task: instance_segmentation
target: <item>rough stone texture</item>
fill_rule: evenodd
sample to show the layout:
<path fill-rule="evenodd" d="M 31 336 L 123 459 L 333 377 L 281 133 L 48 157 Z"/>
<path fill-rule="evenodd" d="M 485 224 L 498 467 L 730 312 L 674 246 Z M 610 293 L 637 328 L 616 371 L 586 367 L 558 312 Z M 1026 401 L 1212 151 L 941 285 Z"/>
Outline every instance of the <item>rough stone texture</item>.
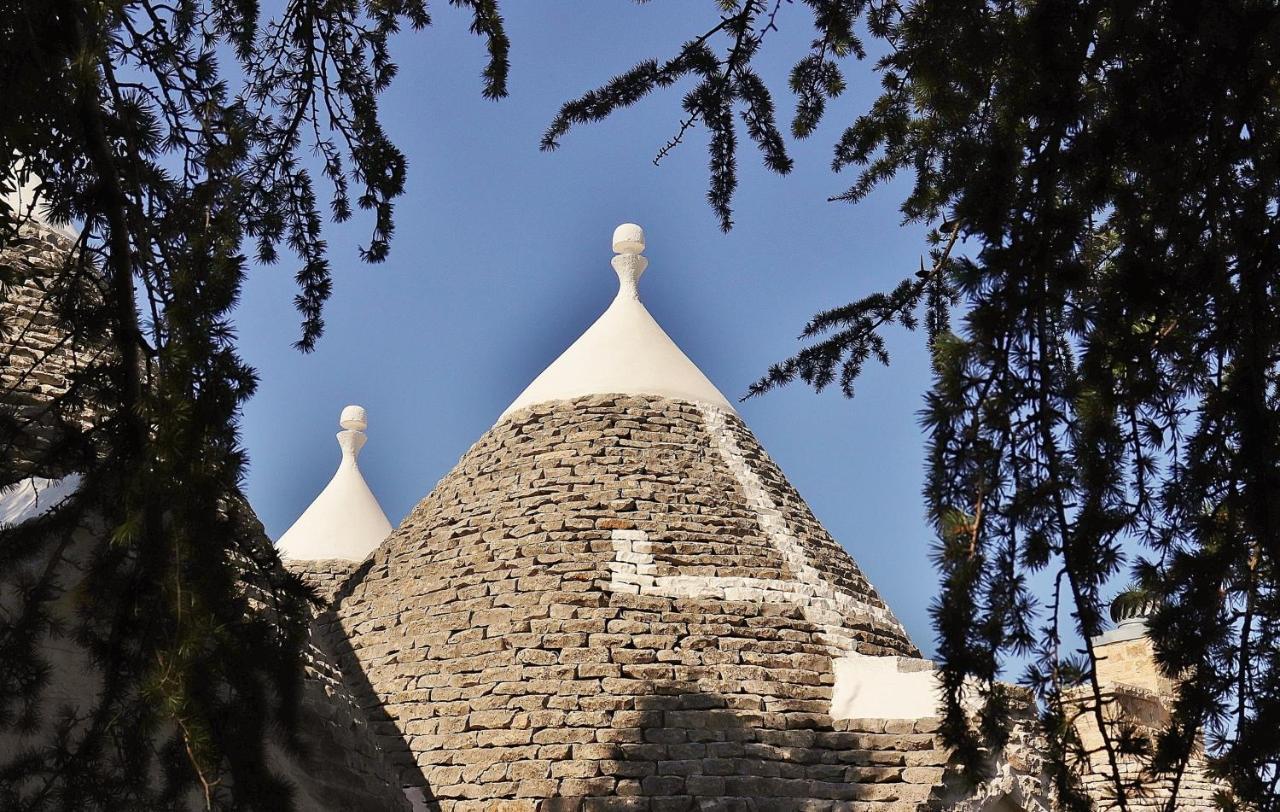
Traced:
<path fill-rule="evenodd" d="M 1159 672 L 1155 664 L 1153 644 L 1144 633 L 1133 637 L 1100 644 L 1095 639 L 1097 677 L 1102 688 L 1103 717 L 1113 741 L 1126 729 L 1154 738 L 1169 723 L 1171 706 L 1175 695 L 1175 683 Z M 1082 776 L 1083 784 L 1101 811 L 1117 808 L 1112 770 L 1095 714 L 1092 691 L 1079 688 L 1068 697 L 1079 713 L 1075 727 L 1090 758 Z M 1120 755 L 1118 761 L 1120 777 L 1126 785 L 1142 785 L 1143 794 L 1125 799 L 1129 809 L 1165 809 L 1173 787 L 1172 776 L 1152 774 L 1145 758 Z M 1194 754 L 1178 784 L 1178 809 L 1192 811 L 1215 809 L 1214 797 L 1227 788 L 1207 775 L 1207 763 L 1202 749 Z"/>
<path fill-rule="evenodd" d="M 328 625 L 326 608 L 319 610 L 305 654 L 306 670 L 299 728 L 306 750 L 288 759 L 278 759 L 278 767 L 300 790 L 299 809 L 368 810 L 408 810 L 409 806 L 389 761 L 381 749 L 364 715 L 360 713 L 335 663 L 332 650 L 322 631 Z M 288 562 L 287 566 L 314 586 L 326 602 L 355 565 L 343 559 L 305 562 Z"/>
<path fill-rule="evenodd" d="M 5 395 L 0 401 L 0 439 L 15 473 L 58 476 L 66 472 L 65 460 L 50 460 L 50 451 L 60 433 L 58 415 L 51 405 L 67 391 L 72 372 L 83 367 L 93 355 L 92 349 L 72 340 L 59 318 L 56 302 L 65 287 L 55 280 L 67 264 L 74 245 L 64 235 L 33 223 L 24 227 L 20 235 L 0 251 L 0 278 L 5 280 L 0 323 L 0 387 Z M 88 422 L 89 414 L 77 417 Z"/>
<path fill-rule="evenodd" d="M 512 806 L 553 809 L 684 809 L 720 798 L 710 808 L 824 809 L 923 803 L 933 796 L 947 759 L 936 743 L 933 721 L 860 722 L 831 720 L 832 657 L 849 647 L 869 655 L 918 656 L 917 650 L 843 549 L 826 533 L 735 416 L 661 398 L 596 396 L 519 412 L 489 431 L 338 593 L 331 639 L 344 647 L 340 665 L 378 728 L 409 786 L 420 786 L 444 809 L 488 809 L 501 799 Z M 751 477 L 733 468 L 745 460 Z"/>
<path fill-rule="evenodd" d="M 1099 683 L 1106 685 L 1123 685 L 1161 696 L 1172 697 L 1176 689 L 1175 683 L 1160 673 L 1155 665 L 1153 644 L 1150 638 L 1144 633 L 1128 639 L 1123 639 L 1103 644 L 1094 643 L 1097 656 L 1096 670 Z"/>
<path fill-rule="evenodd" d="M 1114 741 L 1124 726 L 1153 737 L 1168 724 L 1169 717 L 1167 699 L 1144 689 L 1123 686 L 1115 686 L 1103 692 L 1104 717 Z M 1082 783 L 1100 811 L 1116 809 L 1113 773 L 1092 711 L 1081 714 L 1076 724 L 1083 745 L 1089 753 L 1087 768 L 1083 770 Z M 1174 786 L 1171 776 L 1151 774 L 1146 758 L 1120 755 L 1118 759 L 1120 777 L 1126 786 L 1141 785 L 1142 794 L 1129 792 L 1126 798 L 1127 808 L 1143 810 L 1165 809 Z M 1178 784 L 1177 809 L 1190 811 L 1219 809 L 1213 798 L 1227 788 L 1208 776 L 1203 752 L 1198 752 L 1189 763 Z M 1092 696 L 1086 689 L 1074 695 L 1074 704 L 1092 707 Z"/>
<path fill-rule="evenodd" d="M 824 530 L 736 416 L 708 406 L 640 396 L 593 396 L 531 408 L 511 415 L 483 436 L 371 558 L 359 564 L 334 596 L 334 612 L 321 619 L 348 682 L 409 787 L 421 791 L 427 807 L 448 810 L 919 810 L 1046 810 L 1052 809 L 1034 720 L 1023 718 L 987 785 L 973 792 L 957 779 L 937 733 L 937 719 L 832 719 L 833 660 L 851 654 L 916 658 L 917 650 L 846 552 Z M 1181 809 L 1204 809 L 1202 787 L 1195 783 Z"/>
<path fill-rule="evenodd" d="M 284 564 L 287 569 L 298 575 L 315 590 L 318 596 L 327 603 L 332 601 L 337 591 L 358 567 L 357 563 L 344 559 L 328 559 L 304 561 L 285 559 Z"/>

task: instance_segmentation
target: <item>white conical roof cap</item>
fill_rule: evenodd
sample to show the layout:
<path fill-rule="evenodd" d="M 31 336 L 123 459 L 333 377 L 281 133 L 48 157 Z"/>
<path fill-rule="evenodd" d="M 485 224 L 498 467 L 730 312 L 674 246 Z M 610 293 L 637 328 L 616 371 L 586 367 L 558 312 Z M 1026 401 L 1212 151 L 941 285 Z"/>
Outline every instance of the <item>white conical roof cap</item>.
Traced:
<path fill-rule="evenodd" d="M 367 415 L 362 407 L 352 405 L 343 410 L 340 420 L 344 430 L 336 434 L 343 457 L 334 476 L 303 514 L 279 539 L 278 546 L 284 558 L 299 560 L 340 559 L 360 561 L 380 545 L 393 529 L 380 505 L 365 481 L 358 467 L 357 457 L 367 438 L 363 430 L 367 427 Z"/>
<path fill-rule="evenodd" d="M 526 407 L 546 402 L 572 399 L 593 394 L 647 394 L 713 405 L 733 412 L 733 406 L 671 339 L 645 308 L 638 295 L 637 282 L 649 262 L 642 254 L 645 246 L 643 229 L 633 224 L 622 224 L 613 234 L 614 257 L 611 263 L 619 279 L 619 291 L 610 306 L 583 334 L 531 383 L 503 413 L 503 417 Z"/>

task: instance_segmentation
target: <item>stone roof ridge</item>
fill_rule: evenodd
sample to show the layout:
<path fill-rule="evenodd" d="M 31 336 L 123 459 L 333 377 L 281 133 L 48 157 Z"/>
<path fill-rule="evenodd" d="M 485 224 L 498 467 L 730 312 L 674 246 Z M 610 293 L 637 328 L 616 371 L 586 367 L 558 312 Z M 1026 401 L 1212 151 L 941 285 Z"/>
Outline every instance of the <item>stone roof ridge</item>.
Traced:
<path fill-rule="evenodd" d="M 612 243 L 615 255 L 610 262 L 619 279 L 619 291 L 606 311 L 567 349 L 532 382 L 501 415 L 500 420 L 528 406 L 598 394 L 646 394 L 711 405 L 734 412 L 731 403 L 671 339 L 641 302 L 637 284 L 648 265 L 643 231 L 639 225 L 623 224 L 614 231 Z"/>
<path fill-rule="evenodd" d="M 359 469 L 357 457 L 366 442 L 367 414 L 363 407 L 351 404 L 342 411 L 340 421 L 342 429 L 336 436 L 342 455 L 340 464 L 332 479 L 306 510 L 282 536 L 277 543 L 281 553 L 286 558 L 296 560 L 339 559 L 361 562 L 392 532 L 392 526 Z"/>

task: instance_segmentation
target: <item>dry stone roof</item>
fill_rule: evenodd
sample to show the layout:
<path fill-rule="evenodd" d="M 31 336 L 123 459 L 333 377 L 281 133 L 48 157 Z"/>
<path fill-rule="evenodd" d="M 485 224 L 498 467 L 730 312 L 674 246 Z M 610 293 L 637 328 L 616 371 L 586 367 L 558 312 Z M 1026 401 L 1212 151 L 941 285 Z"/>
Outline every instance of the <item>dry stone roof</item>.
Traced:
<path fill-rule="evenodd" d="M 480 808 L 499 799 L 630 796 L 623 808 L 676 808 L 690 797 L 761 794 L 794 805 L 819 800 L 924 800 L 936 781 L 911 784 L 946 762 L 941 753 L 906 756 L 932 747 L 933 723 L 909 721 L 849 748 L 848 724 L 829 717 L 835 658 L 848 653 L 919 657 L 915 645 L 846 552 L 824 530 L 739 419 L 713 407 L 649 396 L 595 396 L 531 407 L 509 416 L 486 434 L 337 594 L 332 637 L 346 641 L 340 660 L 344 672 L 358 676 L 356 694 L 381 731 L 407 785 L 420 787 L 445 808 Z M 884 786 L 866 787 L 859 776 L 881 766 Z"/>
<path fill-rule="evenodd" d="M 565 812 L 600 810 L 1049 810 L 1052 806 L 1033 715 L 1027 707 L 1008 747 L 992 763 L 992 779 L 976 790 L 958 779 L 938 733 L 936 679 L 905 630 L 847 553 L 824 529 L 716 388 L 669 339 L 640 303 L 635 284 L 646 267 L 640 228 L 626 225 L 613 237 L 620 292 L 602 317 L 524 392 L 384 543 L 334 591 L 332 609 L 318 621 L 354 694 L 418 809 Z"/>
<path fill-rule="evenodd" d="M 297 808 L 301 810 L 408 810 L 409 804 L 401 789 L 397 776 L 364 714 L 360 711 L 337 665 L 332 643 L 324 632 L 327 625 L 324 612 L 320 612 L 311 632 L 305 651 L 305 677 L 297 729 L 303 748 L 300 752 L 274 752 L 276 768 L 293 783 L 297 793 Z M 310 582 L 322 599 L 328 600 L 355 566 L 344 560 L 310 561 L 303 577 Z"/>
<path fill-rule="evenodd" d="M 64 476 L 73 466 L 71 449 L 65 448 L 67 420 L 92 423 L 92 414 L 67 414 L 53 406 L 66 393 L 73 375 L 94 357 L 94 348 L 68 331 L 62 319 L 60 303 L 63 298 L 91 295 L 90 283 L 71 284 L 67 281 L 74 243 L 60 232 L 32 223 L 0 250 L 0 277 L 3 281 L 3 307 L 0 314 L 0 387 L 5 394 L 0 403 L 0 446 L 8 450 L 9 473 L 26 476 L 38 471 L 50 476 Z"/>
<path fill-rule="evenodd" d="M 327 631 L 352 691 L 421 807 L 446 809 L 656 809 L 723 808 L 802 809 L 912 808 L 945 796 L 946 759 L 932 718 L 896 720 L 833 718 L 837 660 L 860 657 L 921 662 L 915 644 L 848 554 L 824 529 L 719 392 L 672 343 L 640 303 L 635 284 L 645 266 L 642 232 L 625 225 L 614 236 L 620 292 L 608 311 L 515 402 L 367 561 L 336 591 Z M 1009 780 L 1031 798 L 1040 785 Z"/>

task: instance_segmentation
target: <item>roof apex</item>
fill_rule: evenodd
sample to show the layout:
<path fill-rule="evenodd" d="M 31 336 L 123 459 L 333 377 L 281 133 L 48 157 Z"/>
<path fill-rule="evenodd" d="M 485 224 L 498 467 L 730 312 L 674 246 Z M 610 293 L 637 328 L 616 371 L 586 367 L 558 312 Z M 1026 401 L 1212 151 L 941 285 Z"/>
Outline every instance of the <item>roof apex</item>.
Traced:
<path fill-rule="evenodd" d="M 332 479 L 306 510 L 280 538 L 277 544 L 283 557 L 296 560 L 341 559 L 360 561 L 380 545 L 393 529 L 380 505 L 365 481 L 358 467 L 357 457 L 368 438 L 363 429 L 368 425 L 365 410 L 359 406 L 348 406 L 343 410 L 340 421 L 343 428 L 336 436 L 342 452 L 342 459 Z"/>
<path fill-rule="evenodd" d="M 622 224 L 613 233 L 613 247 L 616 253 L 611 262 L 619 280 L 619 290 L 610 306 L 585 332 L 531 383 L 502 414 L 500 419 L 524 408 L 541 403 L 566 400 L 594 394 L 647 394 L 712 405 L 734 412 L 728 400 L 662 329 L 640 300 L 637 285 L 649 262 L 641 253 L 645 249 L 644 231 L 635 224 Z"/>

